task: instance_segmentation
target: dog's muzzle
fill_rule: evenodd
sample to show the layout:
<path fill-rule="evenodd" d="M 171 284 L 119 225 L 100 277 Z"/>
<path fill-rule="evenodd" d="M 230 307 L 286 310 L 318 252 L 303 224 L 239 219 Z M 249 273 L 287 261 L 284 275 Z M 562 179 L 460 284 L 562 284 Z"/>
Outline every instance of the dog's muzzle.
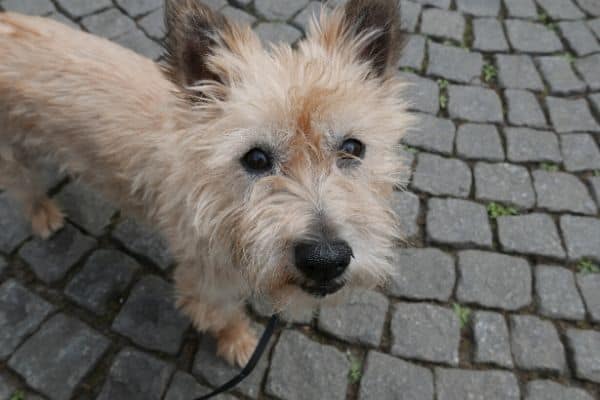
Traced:
<path fill-rule="evenodd" d="M 350 263 L 353 256 L 352 250 L 346 241 L 337 241 L 302 242 L 296 244 L 294 248 L 295 261 L 295 265 L 307 279 L 307 282 L 301 285 L 302 289 L 315 296 L 323 297 L 336 292 L 344 286 L 344 282 L 341 278 Z"/>

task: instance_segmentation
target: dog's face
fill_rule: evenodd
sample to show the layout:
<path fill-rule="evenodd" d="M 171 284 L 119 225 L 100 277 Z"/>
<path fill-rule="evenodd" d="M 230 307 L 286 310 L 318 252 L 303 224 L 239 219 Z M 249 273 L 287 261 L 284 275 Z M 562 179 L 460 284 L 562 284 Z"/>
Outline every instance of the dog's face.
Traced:
<path fill-rule="evenodd" d="M 167 8 L 169 28 L 169 76 L 184 88 L 187 99 L 197 108 L 198 122 L 183 142 L 186 155 L 199 166 L 192 188 L 196 228 L 206 240 L 215 268 L 228 268 L 231 262 L 252 291 L 264 294 L 277 307 L 309 305 L 355 286 L 372 286 L 382 282 L 390 272 L 393 249 L 400 237 L 389 200 L 403 168 L 397 146 L 409 120 L 399 96 L 400 84 L 393 77 L 400 46 L 397 2 L 392 0 L 352 0 L 344 10 L 339 10 L 315 23 L 308 37 L 294 49 L 285 45 L 266 50 L 250 29 L 238 28 L 191 0 L 173 0 Z"/>

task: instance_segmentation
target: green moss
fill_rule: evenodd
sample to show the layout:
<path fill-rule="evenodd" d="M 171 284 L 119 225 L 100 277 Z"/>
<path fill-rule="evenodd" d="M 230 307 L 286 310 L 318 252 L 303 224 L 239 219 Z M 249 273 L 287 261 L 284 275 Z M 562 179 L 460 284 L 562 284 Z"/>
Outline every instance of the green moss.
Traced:
<path fill-rule="evenodd" d="M 500 217 L 505 216 L 517 215 L 518 211 L 515 207 L 506 206 L 493 202 L 488 204 L 487 209 L 489 217 L 493 219 L 496 219 Z"/>
<path fill-rule="evenodd" d="M 461 305 L 457 303 L 453 303 L 453 309 L 460 321 L 461 329 L 466 327 L 469 321 L 471 313 L 471 310 L 467 307 Z"/>
<path fill-rule="evenodd" d="M 578 271 L 585 274 L 596 273 L 600 273 L 600 267 L 599 267 L 591 261 L 587 259 L 583 259 L 578 263 L 577 267 Z"/>

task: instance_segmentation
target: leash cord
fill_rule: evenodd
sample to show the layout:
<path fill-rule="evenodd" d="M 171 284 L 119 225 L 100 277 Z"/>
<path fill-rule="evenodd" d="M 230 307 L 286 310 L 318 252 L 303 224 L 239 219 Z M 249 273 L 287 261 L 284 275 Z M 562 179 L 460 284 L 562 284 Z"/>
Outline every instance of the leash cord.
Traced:
<path fill-rule="evenodd" d="M 250 375 L 255 368 L 267 347 L 270 340 L 275 330 L 279 320 L 278 315 L 273 315 L 270 319 L 250 359 L 247 364 L 238 375 L 212 392 L 195 400 L 207 400 L 232 389 L 245 379 L 249 375 Z"/>

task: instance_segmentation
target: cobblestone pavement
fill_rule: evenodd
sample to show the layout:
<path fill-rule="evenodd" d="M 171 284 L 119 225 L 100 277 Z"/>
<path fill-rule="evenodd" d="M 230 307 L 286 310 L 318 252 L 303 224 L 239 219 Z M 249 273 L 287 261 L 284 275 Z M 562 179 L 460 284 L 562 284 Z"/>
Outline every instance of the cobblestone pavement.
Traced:
<path fill-rule="evenodd" d="M 600 0 L 401 0 L 401 8 L 408 41 L 397 72 L 413 84 L 407 94 L 422 122 L 404 141 L 406 157 L 414 166 L 408 191 L 396 193 L 396 206 L 413 246 L 398 249 L 397 278 L 384 291 L 357 293 L 346 306 L 297 318 L 284 329 L 254 375 L 224 399 L 365 399 L 462 400 L 467 399 L 590 400 L 600 398 L 600 125 Z M 124 216 L 91 190 L 55 173 L 48 173 L 48 192 L 60 199 L 69 216 L 69 225 L 47 243 L 34 239 L 12 204 L 0 193 L 0 399 L 26 399 L 188 400 L 229 379 L 236 371 L 215 358 L 213 339 L 196 334 L 187 320 L 172 310 L 170 276 L 174 264 L 161 238 Z M 157 60 L 161 53 L 159 42 L 163 35 L 161 0 L 0 0 L 1 8 L 47 16 L 113 40 Z M 317 0 L 211 0 L 207 2 L 230 17 L 252 24 L 264 40 L 298 41 L 310 14 L 322 5 Z M 266 322 L 255 306 L 256 325 Z"/>

